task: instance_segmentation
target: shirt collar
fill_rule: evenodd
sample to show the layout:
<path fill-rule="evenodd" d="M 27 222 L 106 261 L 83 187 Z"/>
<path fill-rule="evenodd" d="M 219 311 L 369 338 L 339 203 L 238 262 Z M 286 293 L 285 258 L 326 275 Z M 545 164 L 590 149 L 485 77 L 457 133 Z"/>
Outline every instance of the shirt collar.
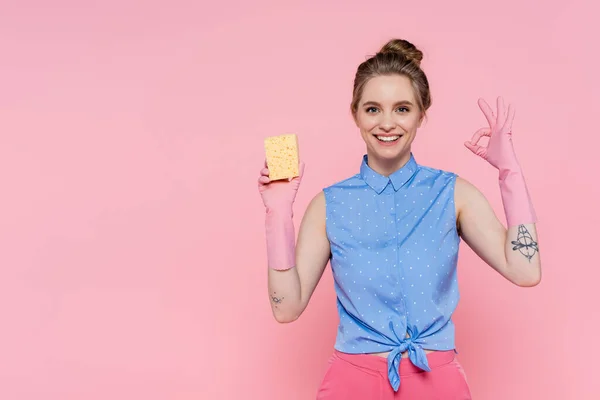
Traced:
<path fill-rule="evenodd" d="M 379 194 L 383 191 L 390 181 L 395 191 L 399 190 L 403 186 L 409 181 L 416 172 L 418 168 L 418 164 L 417 164 L 413 154 L 411 152 L 409 161 L 402 167 L 393 173 L 388 177 L 382 175 L 374 171 L 368 164 L 368 157 L 365 153 L 363 157 L 360 169 L 360 176 L 369 186 Z"/>

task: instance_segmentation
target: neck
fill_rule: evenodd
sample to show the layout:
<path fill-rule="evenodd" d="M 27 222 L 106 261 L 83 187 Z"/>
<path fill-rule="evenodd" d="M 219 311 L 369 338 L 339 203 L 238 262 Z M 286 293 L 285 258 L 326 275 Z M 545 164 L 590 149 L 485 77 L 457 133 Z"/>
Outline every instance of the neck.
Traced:
<path fill-rule="evenodd" d="M 368 162 L 369 167 L 378 173 L 386 177 L 392 174 L 402 168 L 410 159 L 411 155 L 411 151 L 409 150 L 402 153 L 397 158 L 391 159 L 382 159 L 378 157 L 367 152 Z"/>

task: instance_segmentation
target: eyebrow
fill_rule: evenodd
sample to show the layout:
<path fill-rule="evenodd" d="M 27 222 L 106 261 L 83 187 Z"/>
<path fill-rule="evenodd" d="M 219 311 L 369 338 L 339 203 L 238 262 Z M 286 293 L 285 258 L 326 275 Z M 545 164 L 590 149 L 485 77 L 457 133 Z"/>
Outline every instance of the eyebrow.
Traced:
<path fill-rule="evenodd" d="M 402 101 L 395 102 L 393 106 L 404 105 L 408 105 L 413 106 L 415 105 L 411 102 L 407 100 L 402 100 Z M 361 106 L 368 106 L 366 105 L 372 106 L 376 106 L 380 107 L 382 106 L 378 103 L 374 101 L 368 101 L 362 104 L 364 105 Z"/>

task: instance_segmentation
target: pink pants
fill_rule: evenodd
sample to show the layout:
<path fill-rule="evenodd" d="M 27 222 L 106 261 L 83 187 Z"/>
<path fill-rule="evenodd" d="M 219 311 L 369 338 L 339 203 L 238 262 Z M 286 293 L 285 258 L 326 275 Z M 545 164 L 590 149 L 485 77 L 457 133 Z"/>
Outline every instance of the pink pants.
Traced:
<path fill-rule="evenodd" d="M 317 400 L 410 400 L 414 399 L 421 400 L 471 400 L 471 395 L 464 372 L 457 359 L 455 351 L 439 351 L 426 354 L 431 371 L 426 372 L 413 365 L 408 358 L 402 358 L 400 363 L 399 372 L 401 381 L 398 393 L 394 391 L 387 378 L 387 359 L 376 355 L 360 354 L 347 354 L 335 350 L 329 361 L 329 365 L 317 394 Z"/>

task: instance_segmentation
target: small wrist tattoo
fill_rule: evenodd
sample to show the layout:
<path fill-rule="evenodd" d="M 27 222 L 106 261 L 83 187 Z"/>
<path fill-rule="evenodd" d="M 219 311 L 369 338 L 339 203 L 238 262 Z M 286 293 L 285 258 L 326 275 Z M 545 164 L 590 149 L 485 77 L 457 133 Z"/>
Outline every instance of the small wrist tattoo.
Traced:
<path fill-rule="evenodd" d="M 534 241 L 531 235 L 525 226 L 526 225 L 519 225 L 518 230 L 517 237 L 515 241 L 511 241 L 511 243 L 514 247 L 512 249 L 513 251 L 517 250 L 531 262 L 531 260 L 538 251 L 539 253 L 538 243 Z"/>

